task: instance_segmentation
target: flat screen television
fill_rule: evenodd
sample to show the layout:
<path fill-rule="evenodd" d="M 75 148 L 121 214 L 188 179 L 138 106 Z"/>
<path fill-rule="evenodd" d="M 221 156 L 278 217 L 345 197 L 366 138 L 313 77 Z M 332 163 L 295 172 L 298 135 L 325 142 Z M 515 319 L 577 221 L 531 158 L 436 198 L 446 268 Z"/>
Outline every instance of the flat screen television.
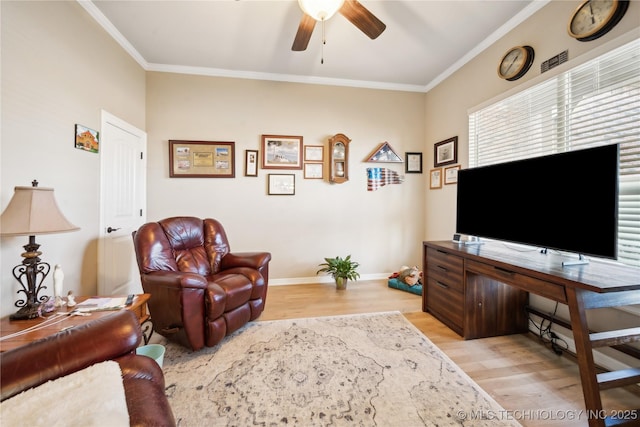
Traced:
<path fill-rule="evenodd" d="M 616 259 L 617 253 L 619 145 L 614 144 L 604 146 L 461 170 L 458 172 L 456 233 L 499 240 L 599 257 Z"/>

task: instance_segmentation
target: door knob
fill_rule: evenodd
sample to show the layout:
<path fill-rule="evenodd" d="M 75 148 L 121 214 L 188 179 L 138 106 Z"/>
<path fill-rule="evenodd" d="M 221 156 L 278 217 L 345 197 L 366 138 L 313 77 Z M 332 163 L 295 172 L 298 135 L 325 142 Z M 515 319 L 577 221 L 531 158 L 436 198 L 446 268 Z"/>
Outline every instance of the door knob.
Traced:
<path fill-rule="evenodd" d="M 112 228 L 110 225 L 107 229 L 107 233 L 111 233 L 116 231 L 120 229 L 121 228 Z"/>

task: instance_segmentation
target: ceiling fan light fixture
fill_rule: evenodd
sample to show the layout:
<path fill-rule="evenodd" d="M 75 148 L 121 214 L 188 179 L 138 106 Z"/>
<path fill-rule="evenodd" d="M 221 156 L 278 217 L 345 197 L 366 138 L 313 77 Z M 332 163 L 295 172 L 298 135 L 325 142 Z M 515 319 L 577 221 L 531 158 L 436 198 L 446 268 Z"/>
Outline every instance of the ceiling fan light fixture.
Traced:
<path fill-rule="evenodd" d="M 332 17 L 342 6 L 345 0 L 298 0 L 301 9 L 308 15 L 318 21 L 323 21 Z"/>

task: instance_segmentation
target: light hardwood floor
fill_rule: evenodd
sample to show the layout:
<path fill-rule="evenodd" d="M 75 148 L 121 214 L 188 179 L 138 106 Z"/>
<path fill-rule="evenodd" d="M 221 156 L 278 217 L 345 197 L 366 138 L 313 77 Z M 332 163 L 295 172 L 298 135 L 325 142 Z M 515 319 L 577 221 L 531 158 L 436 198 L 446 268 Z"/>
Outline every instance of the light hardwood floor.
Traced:
<path fill-rule="evenodd" d="M 500 404 L 507 412 L 497 416 L 514 417 L 524 426 L 546 426 L 581 427 L 589 425 L 584 414 L 579 420 L 580 411 L 585 411 L 577 365 L 571 356 L 557 356 L 533 334 L 523 334 L 466 341 L 429 314 L 422 312 L 421 297 L 410 293 L 388 288 L 385 280 L 349 282 L 347 291 L 337 291 L 332 283 L 273 286 L 269 287 L 265 310 L 259 321 L 389 311 L 399 311 Z M 608 390 L 602 394 L 603 403 L 608 413 L 620 409 L 640 407 L 640 387 L 634 386 L 623 389 Z"/>

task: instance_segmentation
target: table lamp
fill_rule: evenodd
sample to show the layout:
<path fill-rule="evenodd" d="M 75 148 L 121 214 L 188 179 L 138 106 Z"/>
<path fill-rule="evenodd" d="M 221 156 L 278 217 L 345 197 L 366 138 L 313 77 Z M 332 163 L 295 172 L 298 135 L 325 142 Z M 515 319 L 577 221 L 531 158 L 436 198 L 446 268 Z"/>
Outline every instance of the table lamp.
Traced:
<path fill-rule="evenodd" d="M 12 320 L 32 319 L 39 316 L 39 306 L 49 298 L 38 295 L 41 290 L 46 289 L 43 282 L 50 270 L 50 265 L 39 258 L 42 252 L 38 251 L 40 245 L 35 242 L 35 235 L 52 234 L 79 230 L 79 228 L 68 221 L 61 212 L 55 200 L 53 188 L 38 187 L 38 182 L 34 180 L 31 187 L 14 187 L 14 194 L 7 207 L 0 217 L 0 236 L 29 236 L 29 243 L 23 247 L 26 251 L 20 255 L 24 258 L 22 263 L 13 268 L 13 275 L 23 288 L 18 290 L 18 294 L 24 293 L 24 299 L 19 299 L 14 305 L 20 309 L 9 318 Z"/>

